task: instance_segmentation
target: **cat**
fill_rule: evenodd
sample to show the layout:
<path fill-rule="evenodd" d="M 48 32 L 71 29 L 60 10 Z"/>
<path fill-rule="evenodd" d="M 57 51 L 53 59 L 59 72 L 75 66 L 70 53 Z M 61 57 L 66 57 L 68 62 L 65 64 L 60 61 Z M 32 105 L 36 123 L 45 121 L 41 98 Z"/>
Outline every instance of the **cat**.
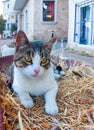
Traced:
<path fill-rule="evenodd" d="M 51 114 L 49 115 L 54 115 L 58 113 L 58 108 L 56 100 L 56 98 L 58 90 L 58 86 L 56 81 L 54 77 L 52 68 L 50 64 L 50 54 L 52 47 L 55 42 L 56 38 L 53 38 L 47 42 L 43 43 L 38 43 L 32 42 L 30 43 L 25 33 L 21 30 L 19 30 L 16 39 L 16 50 L 14 55 L 13 64 L 14 67 L 13 72 L 13 78 L 12 89 L 15 91 L 18 96 L 21 102 L 21 104 L 23 104 L 25 108 L 31 108 L 34 106 L 34 102 L 33 101 L 32 96 L 43 96 L 45 100 L 45 109 L 46 113 Z"/>
<path fill-rule="evenodd" d="M 51 65 L 53 69 L 54 78 L 58 81 L 59 79 L 66 75 L 61 66 L 61 65 L 53 63 L 52 61 L 51 64 Z"/>

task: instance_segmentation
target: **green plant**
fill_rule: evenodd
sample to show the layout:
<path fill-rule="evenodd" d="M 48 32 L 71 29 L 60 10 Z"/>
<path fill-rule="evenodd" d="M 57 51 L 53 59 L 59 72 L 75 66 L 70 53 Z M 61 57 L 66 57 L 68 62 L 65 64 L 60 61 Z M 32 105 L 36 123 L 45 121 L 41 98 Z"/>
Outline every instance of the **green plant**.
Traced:
<path fill-rule="evenodd" d="M 17 25 L 16 24 L 12 24 L 11 27 L 11 33 L 14 33 L 12 32 L 17 31 Z"/>
<path fill-rule="evenodd" d="M 0 18 L 0 34 L 3 34 L 3 32 L 5 29 L 5 22 L 6 22 L 1 16 Z"/>

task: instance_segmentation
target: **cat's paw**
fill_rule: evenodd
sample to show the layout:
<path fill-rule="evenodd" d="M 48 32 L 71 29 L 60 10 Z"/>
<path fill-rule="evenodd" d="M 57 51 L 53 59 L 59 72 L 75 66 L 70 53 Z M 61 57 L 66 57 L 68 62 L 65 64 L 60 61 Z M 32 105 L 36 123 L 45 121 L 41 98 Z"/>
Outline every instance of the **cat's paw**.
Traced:
<path fill-rule="evenodd" d="M 32 100 L 22 100 L 21 102 L 24 106 L 26 108 L 31 108 L 35 105 L 34 104 Z"/>
<path fill-rule="evenodd" d="M 48 104 L 45 104 L 45 110 L 48 114 L 52 115 L 56 115 L 58 112 L 58 106 L 56 104 L 52 105 Z"/>

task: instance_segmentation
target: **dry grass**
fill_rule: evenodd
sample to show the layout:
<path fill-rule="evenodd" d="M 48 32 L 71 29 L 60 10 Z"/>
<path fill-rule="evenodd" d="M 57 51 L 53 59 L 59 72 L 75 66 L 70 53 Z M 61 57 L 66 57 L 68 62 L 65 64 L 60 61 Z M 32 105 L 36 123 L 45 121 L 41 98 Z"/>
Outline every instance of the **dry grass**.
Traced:
<path fill-rule="evenodd" d="M 61 79 L 58 81 L 59 89 L 57 97 L 57 101 L 59 109 L 59 113 L 55 116 L 51 116 L 45 113 L 44 108 L 44 101 L 42 97 L 34 97 L 35 106 L 34 107 L 30 109 L 26 109 L 21 105 L 19 99 L 14 95 L 16 94 L 11 94 L 10 90 L 6 87 L 5 80 L 7 78 L 3 79 L 3 80 L 0 93 L 0 98 L 2 102 L 1 106 L 4 111 L 3 118 L 4 118 L 4 122 L 3 122 L 7 129 L 8 130 L 61 130 L 94 130 L 94 106 L 93 108 L 94 100 L 94 70 L 93 70 L 87 66 L 86 66 L 82 65 L 73 67 L 66 71 L 66 76 Z"/>

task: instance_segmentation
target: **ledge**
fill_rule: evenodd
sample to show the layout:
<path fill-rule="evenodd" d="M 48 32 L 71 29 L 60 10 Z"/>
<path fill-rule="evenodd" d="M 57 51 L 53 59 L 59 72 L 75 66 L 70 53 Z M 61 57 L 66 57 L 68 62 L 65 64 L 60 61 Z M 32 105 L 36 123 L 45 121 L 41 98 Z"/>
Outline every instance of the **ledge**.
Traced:
<path fill-rule="evenodd" d="M 29 0 L 20 0 L 20 3 L 19 0 L 15 0 L 14 5 L 14 10 L 22 10 L 27 2 Z"/>

